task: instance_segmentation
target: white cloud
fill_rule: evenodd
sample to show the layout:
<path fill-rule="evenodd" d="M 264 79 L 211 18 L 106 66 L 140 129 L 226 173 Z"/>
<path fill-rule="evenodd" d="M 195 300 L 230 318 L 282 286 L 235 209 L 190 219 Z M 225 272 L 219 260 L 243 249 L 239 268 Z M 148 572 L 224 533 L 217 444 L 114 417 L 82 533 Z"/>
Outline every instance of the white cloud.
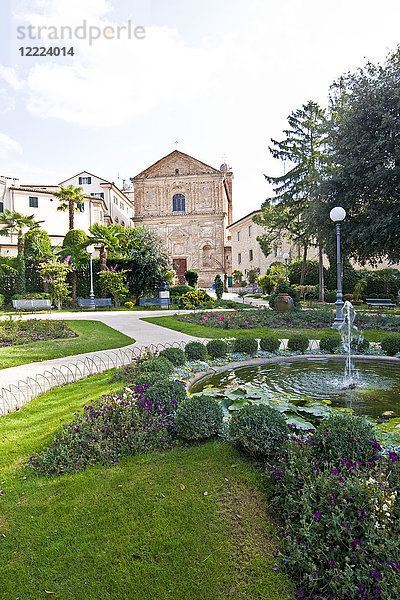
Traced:
<path fill-rule="evenodd" d="M 16 141 L 4 133 L 0 133 L 0 160 L 6 160 L 13 156 L 17 155 L 22 154 L 22 148 L 20 144 Z"/>

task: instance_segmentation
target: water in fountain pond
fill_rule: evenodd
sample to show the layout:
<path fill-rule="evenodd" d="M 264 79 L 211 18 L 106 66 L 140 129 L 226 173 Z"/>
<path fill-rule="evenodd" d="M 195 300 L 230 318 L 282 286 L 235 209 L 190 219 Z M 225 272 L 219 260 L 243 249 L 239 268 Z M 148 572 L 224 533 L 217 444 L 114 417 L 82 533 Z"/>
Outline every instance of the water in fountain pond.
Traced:
<path fill-rule="evenodd" d="M 343 382 L 343 386 L 350 389 L 358 386 L 360 377 L 359 372 L 354 363 L 352 353 L 352 348 L 362 342 L 363 336 L 354 323 L 355 319 L 355 310 L 351 302 L 345 301 L 343 308 L 344 319 L 338 330 L 341 336 L 342 344 L 347 354 L 346 360 L 344 377 Z"/>

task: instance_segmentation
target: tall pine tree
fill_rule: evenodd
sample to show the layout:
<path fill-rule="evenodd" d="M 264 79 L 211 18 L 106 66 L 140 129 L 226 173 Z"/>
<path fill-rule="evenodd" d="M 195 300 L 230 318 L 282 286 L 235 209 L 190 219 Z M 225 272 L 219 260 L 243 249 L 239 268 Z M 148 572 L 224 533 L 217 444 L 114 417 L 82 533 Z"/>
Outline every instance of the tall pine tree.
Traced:
<path fill-rule="evenodd" d="M 265 175 L 268 182 L 273 184 L 275 196 L 266 200 L 262 207 L 263 214 L 254 217 L 254 221 L 266 228 L 266 233 L 258 239 L 264 253 L 268 253 L 272 243 L 282 236 L 303 248 L 303 260 L 302 279 L 303 281 L 308 248 L 312 244 L 317 244 L 320 248 L 320 259 L 322 263 L 322 240 L 318 239 L 313 221 L 314 203 L 318 198 L 320 184 L 327 172 L 329 165 L 329 158 L 327 130 L 327 119 L 324 111 L 317 103 L 310 100 L 299 109 L 291 113 L 288 118 L 289 128 L 283 131 L 285 138 L 281 141 L 271 139 L 272 145 L 268 148 L 273 157 L 291 166 L 280 176 Z M 320 299 L 323 300 L 323 282 L 320 281 Z"/>

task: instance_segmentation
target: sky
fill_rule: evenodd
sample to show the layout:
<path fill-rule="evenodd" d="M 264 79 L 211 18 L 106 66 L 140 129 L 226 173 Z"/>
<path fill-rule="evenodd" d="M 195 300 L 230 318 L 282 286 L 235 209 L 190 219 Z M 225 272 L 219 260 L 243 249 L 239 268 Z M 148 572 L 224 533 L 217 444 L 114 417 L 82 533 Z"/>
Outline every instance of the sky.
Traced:
<path fill-rule="evenodd" d="M 85 169 L 119 185 L 177 148 L 217 168 L 226 160 L 234 172 L 233 206 L 235 220 L 260 207 L 264 199 L 273 194 L 263 175 L 281 175 L 284 166 L 267 151 L 271 138 L 282 139 L 288 115 L 312 99 L 326 107 L 331 83 L 343 73 L 355 70 L 369 60 L 380 63 L 399 42 L 400 4 L 398 0 L 279 0 L 81 0 L 0 0 L 0 175 L 18 177 L 22 183 L 56 184 Z M 20 49 L 29 46 L 74 48 L 74 56 L 21 56 Z M 131 32 L 137 26 L 137 38 L 121 29 L 119 39 L 88 39 L 89 28 L 98 28 L 109 36 L 130 22 Z M 62 26 L 79 29 L 79 39 L 54 39 Z M 42 38 L 37 39 L 39 25 Z"/>

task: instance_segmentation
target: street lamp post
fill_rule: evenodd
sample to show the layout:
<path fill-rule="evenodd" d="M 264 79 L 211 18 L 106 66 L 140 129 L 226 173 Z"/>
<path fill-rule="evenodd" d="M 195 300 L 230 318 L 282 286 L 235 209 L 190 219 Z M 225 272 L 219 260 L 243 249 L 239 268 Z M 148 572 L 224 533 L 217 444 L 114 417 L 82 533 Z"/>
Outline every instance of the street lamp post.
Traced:
<path fill-rule="evenodd" d="M 335 207 L 330 212 L 330 218 L 336 225 L 337 247 L 337 290 L 336 311 L 335 319 L 332 328 L 338 329 L 343 322 L 344 319 L 343 314 L 343 307 L 342 280 L 341 255 L 340 224 L 346 218 L 346 211 L 341 207 Z"/>
<path fill-rule="evenodd" d="M 284 253 L 283 256 L 283 257 L 285 261 L 286 280 L 286 285 L 288 282 L 288 260 L 290 256 L 288 253 Z"/>
<path fill-rule="evenodd" d="M 95 250 L 94 245 L 88 245 L 86 249 L 89 254 L 90 258 L 90 292 L 89 296 L 90 300 L 90 307 L 91 309 L 95 309 L 94 295 L 93 284 L 93 266 L 92 262 L 93 254 Z"/>

